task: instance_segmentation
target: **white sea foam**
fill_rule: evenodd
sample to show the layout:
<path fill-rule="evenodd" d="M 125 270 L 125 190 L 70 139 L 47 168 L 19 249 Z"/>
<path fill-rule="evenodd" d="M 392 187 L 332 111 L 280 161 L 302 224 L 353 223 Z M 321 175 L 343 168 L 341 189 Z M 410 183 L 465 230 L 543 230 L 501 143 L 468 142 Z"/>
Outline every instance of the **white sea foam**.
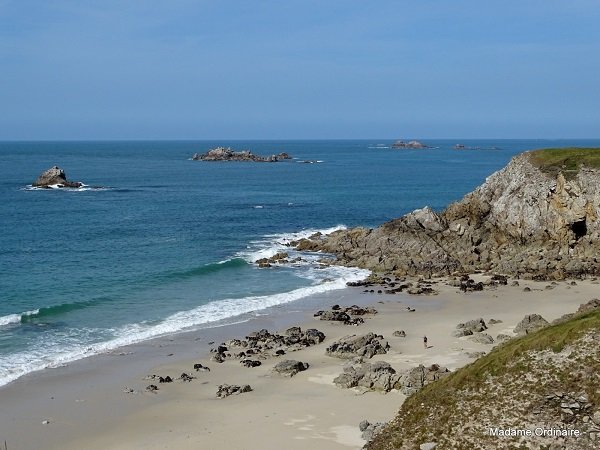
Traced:
<path fill-rule="evenodd" d="M 257 260 L 263 258 L 269 258 L 281 251 L 290 251 L 290 247 L 287 246 L 290 242 L 309 237 L 318 232 L 325 235 L 337 231 L 346 229 L 346 225 L 338 225 L 334 227 L 323 229 L 309 229 L 296 232 L 284 233 L 265 235 L 263 239 L 251 242 L 246 251 L 240 252 L 236 255 L 245 259 L 248 263 L 253 263 Z"/>
<path fill-rule="evenodd" d="M 95 335 L 99 330 L 85 329 L 73 329 L 61 336 L 60 341 L 46 342 L 37 348 L 16 354 L 0 356 L 0 386 L 8 383 L 28 373 L 48 368 L 55 368 L 86 357 L 108 352 L 117 348 L 200 326 L 209 326 L 217 322 L 245 314 L 252 313 L 274 306 L 286 304 L 308 296 L 325 293 L 332 290 L 345 288 L 347 282 L 363 279 L 369 272 L 363 269 L 336 267 L 330 275 L 338 275 L 336 279 L 278 294 L 217 300 L 190 310 L 176 313 L 156 324 L 140 323 L 127 325 L 114 330 L 114 338 L 107 341 L 85 345 L 80 344 L 82 337 Z M 330 270 L 328 269 L 321 270 L 324 274 Z"/>
<path fill-rule="evenodd" d="M 22 316 L 27 316 L 34 315 L 39 313 L 39 309 L 35 309 L 37 310 L 28 311 L 18 314 L 12 314 L 4 316 L 0 316 L 0 326 L 10 325 L 11 324 L 20 323 L 21 321 Z"/>

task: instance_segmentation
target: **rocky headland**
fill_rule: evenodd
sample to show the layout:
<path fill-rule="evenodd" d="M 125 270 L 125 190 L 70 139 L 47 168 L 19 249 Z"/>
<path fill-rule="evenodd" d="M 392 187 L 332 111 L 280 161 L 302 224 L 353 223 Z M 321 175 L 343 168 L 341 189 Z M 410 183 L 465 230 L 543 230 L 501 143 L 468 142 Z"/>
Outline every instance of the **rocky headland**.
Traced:
<path fill-rule="evenodd" d="M 211 161 L 230 161 L 253 162 L 277 162 L 292 159 L 291 156 L 284 152 L 267 156 L 262 156 L 256 155 L 249 151 L 249 150 L 235 151 L 228 147 L 216 147 L 218 148 L 211 149 L 207 152 L 202 154 L 196 153 L 192 156 L 192 160 Z"/>
<path fill-rule="evenodd" d="M 355 266 L 397 275 L 434 276 L 480 271 L 502 273 L 524 278 L 559 280 L 570 277 L 579 278 L 600 273 L 600 149 L 546 149 L 523 153 L 513 158 L 506 167 L 488 177 L 484 184 L 438 213 L 426 206 L 372 229 L 362 227 L 337 231 L 327 236 L 317 235 L 293 243 L 299 250 L 320 251 L 334 254 L 339 265 Z"/>
<path fill-rule="evenodd" d="M 50 189 L 55 187 L 60 188 L 79 188 L 83 186 L 83 182 L 75 182 L 67 180 L 64 170 L 57 166 L 55 166 L 48 169 L 38 176 L 38 177 L 32 184 L 33 187 L 44 188 Z"/>

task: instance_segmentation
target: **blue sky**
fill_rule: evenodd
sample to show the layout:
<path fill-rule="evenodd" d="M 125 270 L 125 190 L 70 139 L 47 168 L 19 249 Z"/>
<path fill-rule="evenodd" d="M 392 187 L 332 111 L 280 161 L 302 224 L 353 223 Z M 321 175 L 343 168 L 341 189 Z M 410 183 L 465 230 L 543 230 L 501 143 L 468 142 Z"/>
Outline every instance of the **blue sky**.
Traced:
<path fill-rule="evenodd" d="M 521 0 L 517 1 L 445 0 L 380 1 L 330 0 L 224 1 L 0 0 L 0 139 L 254 139 L 353 138 L 569 138 L 600 137 L 600 3 L 596 0 Z"/>

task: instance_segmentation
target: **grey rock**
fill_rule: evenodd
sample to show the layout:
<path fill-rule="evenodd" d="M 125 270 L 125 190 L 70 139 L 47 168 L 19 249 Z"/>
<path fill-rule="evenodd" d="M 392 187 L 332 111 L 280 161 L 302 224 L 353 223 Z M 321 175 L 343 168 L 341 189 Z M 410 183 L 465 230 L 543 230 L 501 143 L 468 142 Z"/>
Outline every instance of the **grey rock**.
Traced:
<path fill-rule="evenodd" d="M 346 336 L 331 344 L 326 350 L 326 354 L 333 357 L 349 359 L 358 356 L 367 358 L 371 358 L 377 354 L 386 354 L 389 347 L 389 343 L 383 341 L 383 336 L 372 333 L 366 333 L 368 334 L 358 336 L 354 335 Z"/>
<path fill-rule="evenodd" d="M 489 334 L 485 333 L 476 333 L 468 339 L 472 341 L 481 344 L 492 344 L 494 343 L 494 339 Z"/>
<path fill-rule="evenodd" d="M 367 363 L 345 366 L 343 373 L 334 379 L 334 383 L 339 387 L 346 388 L 361 387 L 372 390 L 387 392 L 393 389 L 398 389 L 401 387 L 398 383 L 401 377 L 387 362 L 380 361 L 375 363 Z"/>
<path fill-rule="evenodd" d="M 309 369 L 309 364 L 294 360 L 285 360 L 278 363 L 274 366 L 273 371 L 278 374 L 289 377 L 293 377 L 295 375 L 299 372 Z"/>
<path fill-rule="evenodd" d="M 218 386 L 218 388 L 216 396 L 219 398 L 224 398 L 234 394 L 236 395 L 252 391 L 251 385 L 242 385 L 244 386 L 234 385 L 223 384 Z"/>
<path fill-rule="evenodd" d="M 543 317 L 538 314 L 531 314 L 525 316 L 519 324 L 518 323 L 514 330 L 515 334 L 523 335 L 540 329 L 549 325 L 549 324 Z"/>
<path fill-rule="evenodd" d="M 385 425 L 385 423 L 379 422 L 373 423 L 373 424 L 366 420 L 363 420 L 359 425 L 359 429 L 362 433 L 361 436 L 365 441 L 370 442 L 381 430 Z"/>
<path fill-rule="evenodd" d="M 505 342 L 511 339 L 511 336 L 509 336 L 505 334 L 498 334 L 496 337 L 496 341 L 499 342 Z"/>
<path fill-rule="evenodd" d="M 424 443 L 419 446 L 419 450 L 432 450 L 436 448 L 437 447 L 437 443 L 431 442 L 429 443 Z"/>
<path fill-rule="evenodd" d="M 79 182 L 72 182 L 67 180 L 64 170 L 58 167 L 59 166 L 54 166 L 40 174 L 36 180 L 31 185 L 35 187 L 39 187 L 48 188 L 55 185 L 59 187 L 76 188 L 82 187 L 83 183 Z"/>

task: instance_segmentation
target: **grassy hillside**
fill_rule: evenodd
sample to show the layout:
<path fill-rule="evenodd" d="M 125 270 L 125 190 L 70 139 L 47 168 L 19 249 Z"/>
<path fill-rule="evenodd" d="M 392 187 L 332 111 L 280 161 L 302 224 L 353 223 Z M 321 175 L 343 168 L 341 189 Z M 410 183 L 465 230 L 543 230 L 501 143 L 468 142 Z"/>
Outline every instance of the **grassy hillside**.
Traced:
<path fill-rule="evenodd" d="M 590 418 L 595 411 L 600 411 L 600 311 L 594 311 L 509 342 L 496 348 L 487 355 L 447 377 L 429 385 L 406 400 L 398 414 L 367 448 L 371 450 L 419 448 L 422 443 L 437 442 L 436 450 L 460 448 L 543 448 L 544 439 L 534 437 L 524 442 L 489 435 L 489 427 L 533 428 L 540 426 L 569 427 L 583 429 L 587 426 L 597 427 Z M 587 408 L 566 417 L 561 405 L 566 399 L 582 397 L 586 399 Z M 595 448 L 587 436 L 578 440 L 575 446 L 571 441 L 567 448 Z M 549 398 L 557 393 L 565 394 L 564 397 Z M 595 444 L 600 446 L 600 435 Z"/>
<path fill-rule="evenodd" d="M 600 168 L 600 148 L 551 148 L 549 149 L 542 149 L 529 152 L 530 160 L 532 163 L 544 171 L 549 173 L 553 173 L 563 172 L 566 178 L 571 178 L 575 176 L 579 170 L 581 166 L 596 168 Z"/>

